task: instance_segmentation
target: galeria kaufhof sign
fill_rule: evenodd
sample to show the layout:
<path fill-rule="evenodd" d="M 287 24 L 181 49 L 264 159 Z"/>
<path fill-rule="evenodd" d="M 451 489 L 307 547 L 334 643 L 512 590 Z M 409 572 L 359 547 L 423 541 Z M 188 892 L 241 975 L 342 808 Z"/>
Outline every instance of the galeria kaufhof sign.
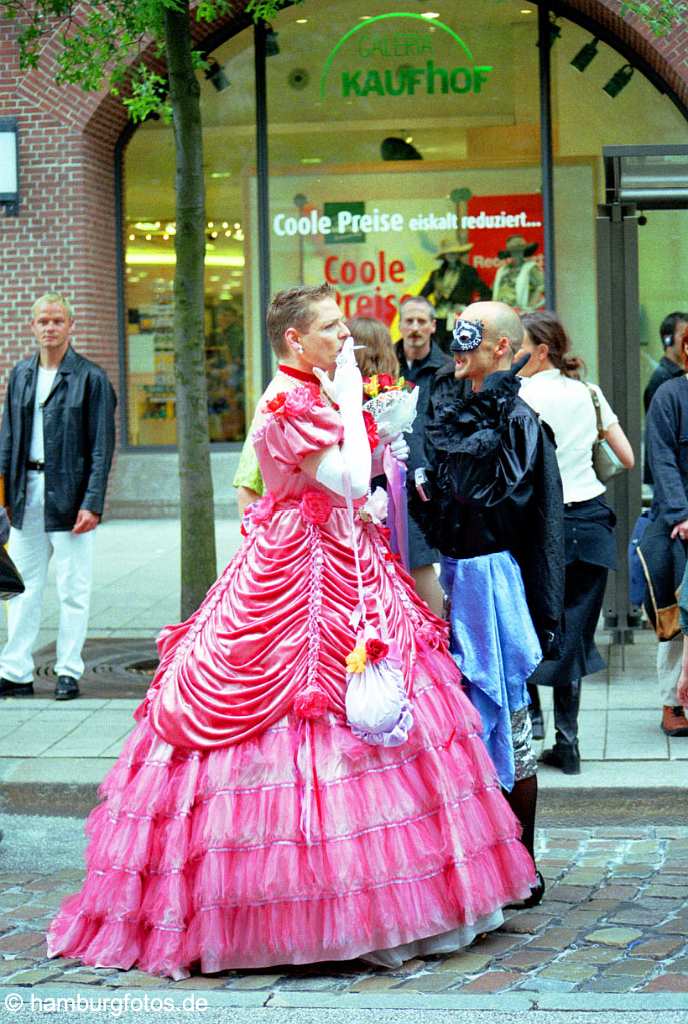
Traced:
<path fill-rule="evenodd" d="M 483 90 L 493 70 L 493 66 L 476 64 L 469 46 L 451 27 L 436 19 L 430 20 L 419 14 L 398 12 L 374 16 L 356 25 L 343 35 L 329 53 L 322 72 L 320 85 L 321 98 L 334 95 L 346 99 L 380 96 L 387 97 L 453 94 L 478 94 Z"/>

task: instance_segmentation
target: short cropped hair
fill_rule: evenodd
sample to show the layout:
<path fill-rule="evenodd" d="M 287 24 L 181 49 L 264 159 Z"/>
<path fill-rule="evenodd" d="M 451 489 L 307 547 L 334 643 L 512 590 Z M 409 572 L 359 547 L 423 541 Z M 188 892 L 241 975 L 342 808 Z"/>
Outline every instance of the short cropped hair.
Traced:
<path fill-rule="evenodd" d="M 324 283 L 317 286 L 300 285 L 278 292 L 274 297 L 268 309 L 266 319 L 268 336 L 272 349 L 278 357 L 285 355 L 287 350 L 284 335 L 289 326 L 303 332 L 307 331 L 314 318 L 313 305 L 327 298 L 335 298 L 335 290 L 330 284 Z"/>
<path fill-rule="evenodd" d="M 38 308 L 45 304 L 58 304 L 63 308 L 69 319 L 74 319 L 74 313 L 73 307 L 69 299 L 61 293 L 53 292 L 49 292 L 42 295 L 33 302 L 31 309 L 31 313 L 32 319 L 35 319 Z"/>
<path fill-rule="evenodd" d="M 660 337 L 664 346 L 669 348 L 673 343 L 675 330 L 678 323 L 683 322 L 688 323 L 688 312 L 674 311 L 666 316 L 663 320 L 659 329 Z"/>
<path fill-rule="evenodd" d="M 399 314 L 400 318 L 403 316 L 405 307 L 412 303 L 421 305 L 425 307 L 431 319 L 436 319 L 436 313 L 435 308 L 429 300 L 425 296 L 420 295 L 416 296 L 407 296 L 400 304 Z"/>

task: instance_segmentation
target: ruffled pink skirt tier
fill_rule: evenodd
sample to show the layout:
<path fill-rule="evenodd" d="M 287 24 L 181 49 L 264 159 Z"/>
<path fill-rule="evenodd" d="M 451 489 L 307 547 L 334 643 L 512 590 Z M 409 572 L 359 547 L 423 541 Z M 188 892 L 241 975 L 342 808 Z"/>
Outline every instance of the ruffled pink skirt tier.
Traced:
<path fill-rule="evenodd" d="M 445 653 L 428 648 L 418 655 L 414 689 L 415 725 L 406 744 L 391 750 L 358 741 L 335 714 L 312 722 L 286 716 L 255 739 L 206 752 L 184 750 L 162 741 L 143 717 L 100 790 L 105 799 L 88 818 L 87 878 L 81 891 L 64 902 L 49 931 L 49 954 L 76 957 L 89 965 L 139 969 L 180 980 L 194 968 L 204 972 L 353 958 L 480 922 L 506 903 L 526 896 L 534 879 L 533 864 L 518 839 L 520 829 L 500 793 L 495 772 L 481 741 L 479 717 L 463 695 Z"/>

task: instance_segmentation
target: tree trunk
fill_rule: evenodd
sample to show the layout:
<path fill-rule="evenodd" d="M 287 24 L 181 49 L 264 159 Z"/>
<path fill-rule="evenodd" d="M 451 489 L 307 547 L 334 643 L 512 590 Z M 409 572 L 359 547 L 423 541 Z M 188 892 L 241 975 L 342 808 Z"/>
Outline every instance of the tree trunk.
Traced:
<path fill-rule="evenodd" d="M 216 576 L 216 560 L 213 491 L 210 462 L 204 335 L 204 298 L 205 208 L 200 101 L 200 89 L 192 65 L 189 0 L 184 0 L 176 11 L 168 8 L 164 12 L 167 60 L 176 148 L 176 252 L 174 334 L 176 385 L 177 440 L 179 457 L 181 529 L 181 615 L 186 619 L 199 605 Z"/>

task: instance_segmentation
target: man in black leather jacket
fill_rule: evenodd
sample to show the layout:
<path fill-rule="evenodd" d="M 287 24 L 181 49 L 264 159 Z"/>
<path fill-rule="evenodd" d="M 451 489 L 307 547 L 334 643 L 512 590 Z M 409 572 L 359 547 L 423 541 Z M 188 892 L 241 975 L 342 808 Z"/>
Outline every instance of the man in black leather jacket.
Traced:
<path fill-rule="evenodd" d="M 0 435 L 0 474 L 4 476 L 5 498 L 12 522 L 9 551 L 23 578 L 27 589 L 8 604 L 8 640 L 0 655 L 0 696 L 24 697 L 33 695 L 33 649 L 40 626 L 42 600 L 49 560 L 54 554 L 60 611 L 55 670 L 57 678 L 55 698 L 62 701 L 79 696 L 78 680 L 84 671 L 81 653 L 86 634 L 90 600 L 93 533 L 101 518 L 115 441 L 115 394 L 104 370 L 76 352 L 69 343 L 74 321 L 68 299 L 50 292 L 33 303 L 32 331 L 39 345 L 38 353 L 20 361 L 10 374 Z"/>
<path fill-rule="evenodd" d="M 537 416 L 518 396 L 520 382 L 512 370 L 513 354 L 519 347 L 524 332 L 517 314 L 504 303 L 482 302 L 467 306 L 455 326 L 452 346 L 455 362 L 453 380 L 445 370 L 435 376 L 426 435 L 430 501 L 419 502 L 411 495 L 412 506 L 428 538 L 441 551 L 444 583 L 451 601 L 452 650 L 465 679 L 468 694 L 481 712 L 485 739 L 512 807 L 523 827 L 523 841 L 532 854 L 537 788 L 535 759 L 532 751 L 526 680 L 544 654 L 557 652 L 563 611 L 564 575 L 563 496 L 553 437 Z M 540 878 L 529 905 L 539 901 L 545 886 Z M 465 381 L 472 383 L 472 391 L 466 395 Z"/>

